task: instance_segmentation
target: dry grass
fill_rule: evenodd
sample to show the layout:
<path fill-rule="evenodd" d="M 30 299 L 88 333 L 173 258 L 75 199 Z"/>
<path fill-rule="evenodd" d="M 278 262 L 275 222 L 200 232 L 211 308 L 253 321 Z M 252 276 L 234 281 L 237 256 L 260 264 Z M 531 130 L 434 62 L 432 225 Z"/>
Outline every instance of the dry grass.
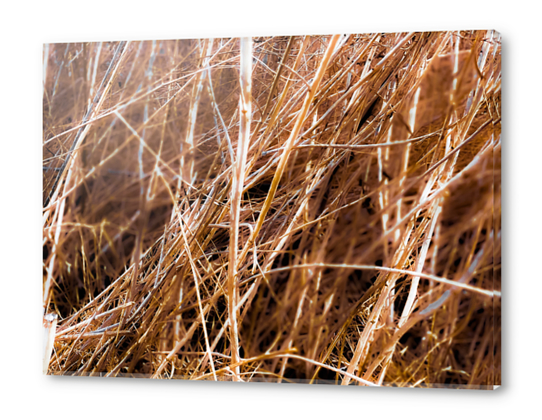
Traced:
<path fill-rule="evenodd" d="M 59 316 L 48 373 L 61 374 L 256 381 L 282 381 L 344 384 L 491 388 L 500 382 L 500 139 L 501 53 L 500 35 L 493 31 L 448 32 L 69 44 L 47 45 L 44 53 L 43 144 L 44 312 Z"/>

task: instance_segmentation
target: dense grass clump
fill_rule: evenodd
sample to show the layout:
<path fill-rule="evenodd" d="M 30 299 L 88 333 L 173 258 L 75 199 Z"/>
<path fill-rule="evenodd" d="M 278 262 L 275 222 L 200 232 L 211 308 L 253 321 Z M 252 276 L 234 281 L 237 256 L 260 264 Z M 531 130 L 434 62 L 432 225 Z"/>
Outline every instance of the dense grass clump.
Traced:
<path fill-rule="evenodd" d="M 44 46 L 43 144 L 43 304 L 51 339 L 45 362 L 50 374 L 125 376 L 248 381 L 270 381 L 403 386 L 440 386 L 490 388 L 500 383 L 500 262 L 501 36 L 493 31 L 444 32 L 65 44 Z"/>

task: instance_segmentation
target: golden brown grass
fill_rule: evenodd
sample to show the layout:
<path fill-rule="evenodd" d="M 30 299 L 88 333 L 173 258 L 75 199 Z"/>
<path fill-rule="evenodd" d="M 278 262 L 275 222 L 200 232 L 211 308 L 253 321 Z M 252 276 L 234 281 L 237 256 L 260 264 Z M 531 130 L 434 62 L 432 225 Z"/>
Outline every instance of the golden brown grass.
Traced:
<path fill-rule="evenodd" d="M 48 372 L 60 374 L 170 378 L 408 386 L 444 386 L 490 388 L 500 383 L 500 35 L 493 31 L 444 32 L 98 43 L 47 45 L 44 52 L 43 144 L 44 312 L 59 316 Z"/>

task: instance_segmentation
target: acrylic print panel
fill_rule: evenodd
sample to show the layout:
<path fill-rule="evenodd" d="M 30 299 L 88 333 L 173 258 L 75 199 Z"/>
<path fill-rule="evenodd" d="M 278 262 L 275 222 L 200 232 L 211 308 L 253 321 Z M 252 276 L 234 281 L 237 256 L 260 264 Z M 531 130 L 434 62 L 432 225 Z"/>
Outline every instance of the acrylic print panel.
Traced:
<path fill-rule="evenodd" d="M 53 44 L 45 45 L 43 63 L 43 244 L 44 372 L 57 375 L 121 376 L 204 380 L 296 382 L 370 386 L 493 388 L 500 383 L 500 260 L 501 44 L 498 32 L 490 31 L 395 33 Z"/>

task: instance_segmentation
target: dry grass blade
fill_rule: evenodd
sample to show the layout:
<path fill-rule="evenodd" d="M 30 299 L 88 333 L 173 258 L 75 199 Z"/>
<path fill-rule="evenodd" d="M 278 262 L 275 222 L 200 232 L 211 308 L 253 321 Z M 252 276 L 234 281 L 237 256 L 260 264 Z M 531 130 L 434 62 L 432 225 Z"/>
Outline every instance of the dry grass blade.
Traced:
<path fill-rule="evenodd" d="M 239 298 L 237 285 L 238 281 L 237 274 L 237 268 L 239 240 L 239 230 L 240 208 L 245 176 L 245 168 L 250 137 L 252 84 L 252 38 L 241 38 L 240 42 L 241 46 L 240 83 L 241 88 L 239 110 L 240 122 L 238 146 L 235 164 L 235 168 L 232 179 L 232 191 L 230 225 L 230 244 L 229 249 L 230 263 L 228 267 L 228 303 L 230 323 L 230 328 L 232 363 L 237 364 L 239 360 L 239 346 L 237 316 L 237 307 Z M 239 374 L 239 366 L 235 366 L 236 379 Z"/>

